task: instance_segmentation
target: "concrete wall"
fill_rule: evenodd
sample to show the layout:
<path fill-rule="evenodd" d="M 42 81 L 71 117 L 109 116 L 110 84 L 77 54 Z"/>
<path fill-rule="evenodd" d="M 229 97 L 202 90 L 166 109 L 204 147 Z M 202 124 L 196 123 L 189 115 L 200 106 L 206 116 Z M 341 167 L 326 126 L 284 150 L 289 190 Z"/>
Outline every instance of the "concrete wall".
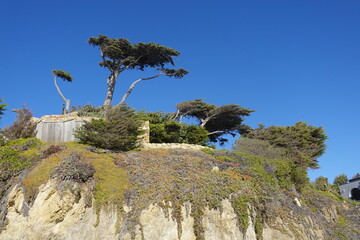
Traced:
<path fill-rule="evenodd" d="M 340 188 L 340 192 L 343 197 L 347 199 L 351 199 L 353 197 L 351 193 L 351 190 L 355 188 L 356 188 L 360 189 L 360 180 L 356 180 L 358 181 L 351 182 L 347 184 L 342 185 L 338 188 Z"/>

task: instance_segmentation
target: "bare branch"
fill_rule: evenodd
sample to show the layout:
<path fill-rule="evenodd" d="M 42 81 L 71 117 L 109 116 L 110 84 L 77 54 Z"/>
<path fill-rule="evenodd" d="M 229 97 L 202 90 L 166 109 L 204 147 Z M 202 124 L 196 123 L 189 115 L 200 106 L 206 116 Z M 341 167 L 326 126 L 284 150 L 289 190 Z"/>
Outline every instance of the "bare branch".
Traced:
<path fill-rule="evenodd" d="M 154 76 L 146 78 L 141 78 L 137 80 L 132 83 L 127 91 L 124 95 L 121 100 L 117 106 L 119 106 L 123 104 L 128 96 L 129 96 L 132 91 L 137 83 L 141 81 L 153 79 L 159 77 L 159 76 L 164 74 L 165 73 L 161 72 L 160 73 Z"/>

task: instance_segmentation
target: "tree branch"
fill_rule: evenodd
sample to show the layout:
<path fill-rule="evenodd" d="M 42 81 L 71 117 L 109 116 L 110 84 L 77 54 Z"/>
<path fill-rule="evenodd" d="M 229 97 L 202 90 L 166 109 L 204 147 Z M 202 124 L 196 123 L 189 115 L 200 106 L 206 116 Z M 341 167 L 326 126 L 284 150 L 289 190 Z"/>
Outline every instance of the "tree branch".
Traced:
<path fill-rule="evenodd" d="M 164 74 L 165 73 L 161 72 L 160 73 L 154 76 L 146 78 L 141 78 L 137 80 L 132 83 L 127 91 L 124 95 L 121 100 L 117 106 L 119 106 L 123 104 L 128 96 L 129 96 L 136 84 L 141 81 L 153 79 L 159 77 L 159 76 Z"/>
<path fill-rule="evenodd" d="M 225 131 L 219 130 L 217 131 L 215 131 L 207 134 L 209 135 L 207 136 L 220 133 L 225 133 Z"/>

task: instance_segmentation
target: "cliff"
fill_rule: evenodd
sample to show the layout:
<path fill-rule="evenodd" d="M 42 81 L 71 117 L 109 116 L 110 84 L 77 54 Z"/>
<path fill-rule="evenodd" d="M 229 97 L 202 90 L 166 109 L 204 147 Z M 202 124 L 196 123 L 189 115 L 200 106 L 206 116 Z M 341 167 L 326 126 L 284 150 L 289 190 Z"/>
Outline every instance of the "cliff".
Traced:
<path fill-rule="evenodd" d="M 281 161 L 270 161 L 252 156 L 224 151 L 203 151 L 187 149 L 153 149 L 122 153 L 109 152 L 82 145 L 71 143 L 65 143 L 60 145 L 36 144 L 20 149 L 18 145 L 14 145 L 22 158 L 33 159 L 31 163 L 3 181 L 2 188 L 0 215 L 0 239 L 168 239 L 245 239 L 249 240 L 262 239 L 360 239 L 360 206 L 354 202 L 347 201 L 329 193 L 320 192 L 306 186 L 301 194 L 290 185 L 286 188 L 283 182 L 287 179 L 281 173 Z"/>

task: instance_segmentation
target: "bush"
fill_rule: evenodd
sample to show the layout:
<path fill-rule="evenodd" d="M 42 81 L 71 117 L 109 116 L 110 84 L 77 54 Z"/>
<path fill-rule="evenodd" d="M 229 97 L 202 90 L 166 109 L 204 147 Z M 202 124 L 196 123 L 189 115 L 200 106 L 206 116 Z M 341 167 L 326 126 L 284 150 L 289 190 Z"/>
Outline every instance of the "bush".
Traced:
<path fill-rule="evenodd" d="M 25 138 L 27 139 L 22 138 L 20 139 L 18 139 L 10 141 L 6 143 L 6 146 L 11 146 L 11 148 L 16 149 L 22 151 L 23 151 L 27 150 L 31 148 L 35 148 L 41 146 L 42 142 L 37 138 Z"/>
<path fill-rule="evenodd" d="M 196 144 L 206 146 L 208 139 L 208 131 L 204 128 L 199 126 L 183 124 L 176 121 L 172 120 L 170 116 L 159 112 L 155 113 L 148 113 L 143 119 L 150 121 L 150 143 L 181 143 Z"/>
<path fill-rule="evenodd" d="M 315 182 L 314 183 L 314 188 L 321 191 L 327 191 L 329 189 L 328 178 L 320 176 L 321 177 L 316 178 Z"/>
<path fill-rule="evenodd" d="M 137 146 L 138 136 L 141 132 L 139 129 L 141 125 L 141 122 L 133 110 L 125 106 L 121 106 L 108 110 L 106 115 L 106 119 L 94 119 L 90 122 L 87 122 L 75 132 L 75 136 L 79 139 L 80 143 L 87 144 L 91 145 L 95 147 L 113 150 L 128 151 L 136 147 Z"/>
<path fill-rule="evenodd" d="M 6 128 L 1 130 L 6 139 L 11 140 L 23 138 L 31 138 L 35 137 L 36 134 L 35 129 L 37 124 L 32 120 L 32 112 L 28 109 L 25 107 L 21 108 L 23 109 L 12 110 L 16 112 L 17 112 L 17 120 L 10 126 Z"/>
<path fill-rule="evenodd" d="M 9 142 L 4 146 L 0 148 L 0 181 L 5 181 L 9 178 L 17 174 L 21 171 L 30 166 L 38 159 L 37 149 L 41 144 L 40 140 L 34 138 L 29 139 L 22 139 L 14 140 Z"/>
<path fill-rule="evenodd" d="M 103 118 L 105 117 L 105 109 L 102 107 L 98 107 L 98 108 L 91 105 L 87 105 L 83 106 L 79 106 L 78 108 L 74 107 L 73 106 L 71 112 L 75 112 L 75 110 L 78 114 L 78 116 L 88 117 L 92 117 Z"/>
<path fill-rule="evenodd" d="M 55 153 L 59 152 L 63 150 L 63 148 L 57 145 L 51 145 L 51 146 L 42 152 L 42 157 L 45 158 Z"/>
<path fill-rule="evenodd" d="M 83 183 L 87 181 L 91 178 L 92 178 L 95 172 L 95 170 L 93 166 L 89 164 L 80 161 L 80 155 L 76 153 L 71 153 L 68 157 L 64 158 L 59 166 L 56 167 L 52 175 L 54 177 L 58 179 L 63 181 L 68 180 L 72 180 L 76 182 L 80 182 Z"/>

